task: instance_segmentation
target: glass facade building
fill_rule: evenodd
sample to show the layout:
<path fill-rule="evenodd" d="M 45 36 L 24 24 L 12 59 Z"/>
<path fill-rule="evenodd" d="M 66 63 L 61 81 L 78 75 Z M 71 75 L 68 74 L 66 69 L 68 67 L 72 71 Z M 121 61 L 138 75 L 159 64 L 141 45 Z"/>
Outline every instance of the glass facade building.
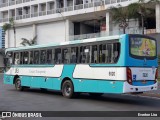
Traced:
<path fill-rule="evenodd" d="M 5 48 L 5 34 L 3 29 L 1 27 L 0 30 L 0 49 L 3 48 Z"/>

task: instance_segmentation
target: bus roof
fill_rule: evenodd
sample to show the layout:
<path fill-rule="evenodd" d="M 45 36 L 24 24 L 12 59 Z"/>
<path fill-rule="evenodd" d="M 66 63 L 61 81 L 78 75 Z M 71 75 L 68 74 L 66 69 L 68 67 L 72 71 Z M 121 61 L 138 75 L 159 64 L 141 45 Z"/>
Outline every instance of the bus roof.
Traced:
<path fill-rule="evenodd" d="M 121 35 L 116 35 L 114 36 L 100 37 L 96 38 L 92 38 L 81 40 L 68 41 L 59 43 L 52 43 L 40 45 L 29 46 L 25 46 L 14 48 L 8 48 L 7 47 L 6 52 L 9 51 L 24 50 L 38 48 L 43 48 L 55 46 L 69 45 L 73 44 L 77 44 L 86 43 L 99 41 L 110 40 L 114 40 L 119 39 Z"/>

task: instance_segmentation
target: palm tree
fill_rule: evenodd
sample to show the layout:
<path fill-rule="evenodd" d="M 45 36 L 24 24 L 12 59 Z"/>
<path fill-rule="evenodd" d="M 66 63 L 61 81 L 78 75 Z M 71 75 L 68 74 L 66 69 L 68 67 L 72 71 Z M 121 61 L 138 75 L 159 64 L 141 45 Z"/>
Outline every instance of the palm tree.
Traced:
<path fill-rule="evenodd" d="M 144 34 L 144 22 L 147 17 L 154 14 L 151 13 L 153 13 L 153 9 L 149 8 L 146 2 L 144 1 L 146 0 L 138 0 L 140 1 L 136 3 L 132 3 L 128 6 L 128 10 L 129 12 L 130 18 L 137 18 L 141 19 L 142 27 L 142 34 Z"/>
<path fill-rule="evenodd" d="M 23 41 L 19 44 L 22 44 L 24 46 L 28 45 L 31 46 L 36 44 L 36 40 L 37 36 L 36 35 L 33 39 L 29 40 L 25 38 L 21 38 L 22 40 Z"/>
<path fill-rule="evenodd" d="M 9 21 L 9 23 L 5 23 L 2 27 L 4 31 L 5 32 L 10 29 L 12 28 L 14 32 L 14 45 L 16 48 L 16 32 L 15 23 L 13 18 L 10 18 Z"/>
<path fill-rule="evenodd" d="M 129 13 L 127 9 L 129 8 L 127 7 L 123 7 L 120 5 L 117 7 L 111 7 L 110 11 L 112 16 L 113 21 L 115 21 L 115 23 L 118 23 L 120 28 L 124 29 L 123 30 L 124 35 L 126 33 L 126 29 L 128 25 L 128 21 L 127 21 L 129 17 Z"/>

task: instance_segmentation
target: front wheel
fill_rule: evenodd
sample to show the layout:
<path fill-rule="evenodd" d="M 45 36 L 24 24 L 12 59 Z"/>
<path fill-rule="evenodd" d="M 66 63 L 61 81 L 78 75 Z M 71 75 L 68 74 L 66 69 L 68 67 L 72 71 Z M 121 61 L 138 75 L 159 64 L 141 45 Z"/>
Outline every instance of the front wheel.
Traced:
<path fill-rule="evenodd" d="M 20 78 L 16 78 L 15 82 L 15 86 L 16 90 L 21 91 L 25 90 L 24 89 L 24 88 L 25 87 L 21 86 L 21 82 Z"/>
<path fill-rule="evenodd" d="M 62 85 L 62 95 L 67 98 L 73 98 L 74 96 L 74 88 L 72 82 L 70 80 L 66 80 Z"/>

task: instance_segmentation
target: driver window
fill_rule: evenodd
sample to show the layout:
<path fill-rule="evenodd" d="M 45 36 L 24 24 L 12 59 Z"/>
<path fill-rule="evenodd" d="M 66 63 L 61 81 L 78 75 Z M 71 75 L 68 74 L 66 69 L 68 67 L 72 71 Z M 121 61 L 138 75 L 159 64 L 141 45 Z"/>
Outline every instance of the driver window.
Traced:
<path fill-rule="evenodd" d="M 7 60 L 8 61 L 4 61 L 7 66 L 11 66 L 9 65 L 13 64 L 13 53 L 11 52 L 7 52 L 6 56 Z"/>

